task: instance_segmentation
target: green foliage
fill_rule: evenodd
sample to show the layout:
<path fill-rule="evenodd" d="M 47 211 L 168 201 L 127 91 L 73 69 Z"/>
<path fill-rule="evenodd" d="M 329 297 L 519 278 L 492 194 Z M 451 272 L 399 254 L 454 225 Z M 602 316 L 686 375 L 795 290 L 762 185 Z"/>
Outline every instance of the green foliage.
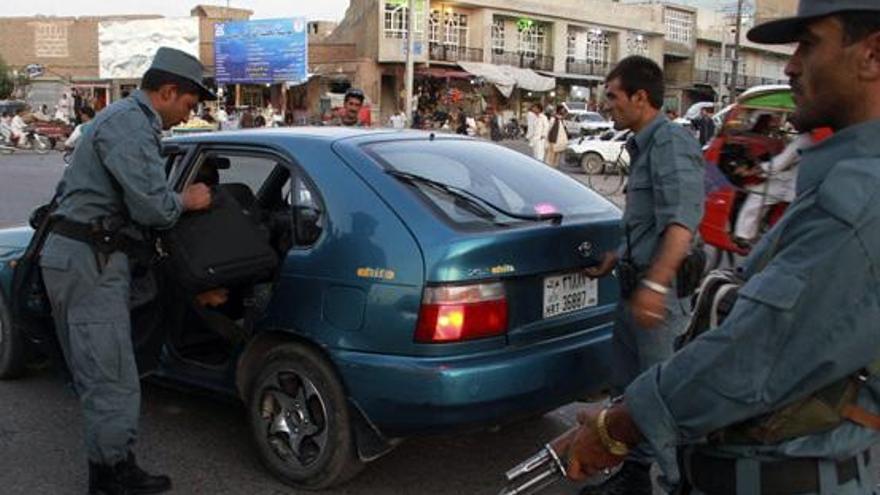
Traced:
<path fill-rule="evenodd" d="M 0 100 L 9 98 L 14 90 L 14 83 L 13 76 L 9 67 L 0 56 Z"/>

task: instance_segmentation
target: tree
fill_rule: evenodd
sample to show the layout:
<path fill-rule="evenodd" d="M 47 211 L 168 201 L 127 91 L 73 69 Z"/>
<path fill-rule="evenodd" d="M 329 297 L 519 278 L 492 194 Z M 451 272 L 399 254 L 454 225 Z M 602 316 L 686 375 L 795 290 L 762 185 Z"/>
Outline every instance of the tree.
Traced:
<path fill-rule="evenodd" d="M 15 86 L 13 77 L 10 69 L 1 56 L 0 57 L 0 100 L 9 98 L 12 94 Z"/>

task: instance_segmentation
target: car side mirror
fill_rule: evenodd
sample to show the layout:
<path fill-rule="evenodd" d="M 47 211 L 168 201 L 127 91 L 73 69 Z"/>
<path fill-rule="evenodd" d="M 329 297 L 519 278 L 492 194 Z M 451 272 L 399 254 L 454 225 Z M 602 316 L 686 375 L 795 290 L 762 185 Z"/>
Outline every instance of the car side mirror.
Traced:
<path fill-rule="evenodd" d="M 299 205 L 293 206 L 293 219 L 295 240 L 298 245 L 310 245 L 316 242 L 320 236 L 323 229 L 320 224 L 321 216 L 321 211 L 313 206 Z"/>

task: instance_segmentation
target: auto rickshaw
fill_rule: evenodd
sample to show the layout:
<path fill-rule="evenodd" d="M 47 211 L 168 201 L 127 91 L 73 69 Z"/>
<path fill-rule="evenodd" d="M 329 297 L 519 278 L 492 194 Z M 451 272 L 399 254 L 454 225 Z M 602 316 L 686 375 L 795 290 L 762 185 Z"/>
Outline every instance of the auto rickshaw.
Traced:
<path fill-rule="evenodd" d="M 725 117 L 719 132 L 706 149 L 704 155 L 706 162 L 706 188 L 705 213 L 700 225 L 700 233 L 706 244 L 715 248 L 714 256 L 709 260 L 708 268 L 716 268 L 726 256 L 731 266 L 735 257 L 748 255 L 751 246 L 736 241 L 733 232 L 740 210 L 747 196 L 754 193 L 745 188 L 765 181 L 761 175 L 748 172 L 783 151 L 794 129 L 787 122 L 795 107 L 790 87 L 781 85 L 754 88 L 744 93 Z M 782 216 L 789 203 L 780 202 L 766 209 L 761 221 L 759 235 L 767 232 Z M 830 131 L 813 132 L 814 143 L 830 135 Z"/>

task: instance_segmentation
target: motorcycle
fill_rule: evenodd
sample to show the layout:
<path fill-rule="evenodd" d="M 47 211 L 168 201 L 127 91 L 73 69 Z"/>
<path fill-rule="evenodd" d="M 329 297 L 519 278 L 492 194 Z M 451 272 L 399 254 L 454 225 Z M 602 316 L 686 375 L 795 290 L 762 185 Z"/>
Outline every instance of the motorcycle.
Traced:
<path fill-rule="evenodd" d="M 16 140 L 9 136 L 4 136 L 0 143 L 0 153 L 9 154 L 23 150 L 32 150 L 40 154 L 48 153 L 52 149 L 54 144 L 50 138 L 39 133 L 34 128 L 29 126 L 25 130 L 21 139 Z"/>
<path fill-rule="evenodd" d="M 709 144 L 704 153 L 706 164 L 706 196 L 704 206 L 705 212 L 699 227 L 699 232 L 705 243 L 713 250 L 706 266 L 707 270 L 715 269 L 724 264 L 734 267 L 737 256 L 748 256 L 752 245 L 737 241 L 733 232 L 741 209 L 749 194 L 760 194 L 766 176 L 752 172 L 758 167 L 760 162 L 766 161 L 782 152 L 786 145 L 785 133 L 781 127 L 795 107 L 789 88 L 774 87 L 745 93 L 727 114 L 718 134 Z M 774 226 L 784 214 L 788 202 L 778 202 L 766 208 L 760 221 L 759 236 Z M 830 136 L 830 130 L 821 130 L 813 133 L 813 143 Z M 770 117 L 764 120 L 775 124 L 761 129 L 755 129 L 755 123 L 762 117 Z"/>

